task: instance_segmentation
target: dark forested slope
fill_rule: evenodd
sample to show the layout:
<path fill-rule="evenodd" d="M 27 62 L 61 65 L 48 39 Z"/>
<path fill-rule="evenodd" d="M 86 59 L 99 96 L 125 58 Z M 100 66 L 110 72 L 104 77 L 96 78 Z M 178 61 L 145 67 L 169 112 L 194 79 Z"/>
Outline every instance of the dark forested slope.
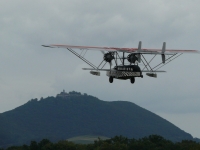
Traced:
<path fill-rule="evenodd" d="M 47 138 L 54 141 L 82 135 L 96 135 L 109 137 L 113 137 L 117 135 L 122 135 L 131 138 L 139 138 L 153 134 L 157 134 L 173 141 L 179 141 L 183 139 L 192 139 L 191 135 L 183 131 L 166 120 L 153 113 L 138 106 L 131 102 L 119 101 L 109 102 L 100 100 L 92 96 L 88 96 L 87 94 L 81 95 L 80 93 L 73 92 L 64 96 L 60 95 L 56 97 L 50 97 L 38 100 L 32 100 L 21 106 L 13 110 L 0 114 L 0 146 L 16 144 L 22 144 L 28 142 L 31 140 L 40 140 L 44 138 Z"/>

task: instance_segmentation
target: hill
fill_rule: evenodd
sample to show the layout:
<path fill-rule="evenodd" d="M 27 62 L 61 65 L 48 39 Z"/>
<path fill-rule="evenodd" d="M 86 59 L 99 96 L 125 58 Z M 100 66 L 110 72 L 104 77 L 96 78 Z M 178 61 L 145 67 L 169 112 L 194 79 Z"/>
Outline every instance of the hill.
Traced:
<path fill-rule="evenodd" d="M 0 114 L 0 146 L 6 146 L 28 143 L 32 140 L 36 140 L 37 141 L 46 138 L 52 141 L 64 140 L 70 138 L 83 135 L 96 135 L 108 137 L 113 137 L 117 135 L 122 135 L 131 138 L 139 138 L 153 134 L 160 135 L 167 139 L 174 141 L 179 141 L 185 139 L 191 140 L 193 139 L 191 135 L 185 132 L 166 120 L 151 112 L 140 107 L 133 103 L 124 101 L 115 101 L 111 102 L 99 100 L 98 98 L 85 94 L 74 92 L 67 93 L 63 92 L 55 97 L 40 98 L 40 100 L 34 99 L 21 106 L 14 109 Z"/>

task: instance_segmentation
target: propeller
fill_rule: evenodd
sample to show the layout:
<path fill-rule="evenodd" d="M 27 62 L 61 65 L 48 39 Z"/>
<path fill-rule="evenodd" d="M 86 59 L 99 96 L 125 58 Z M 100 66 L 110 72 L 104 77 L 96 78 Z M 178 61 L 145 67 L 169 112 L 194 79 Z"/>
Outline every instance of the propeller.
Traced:
<path fill-rule="evenodd" d="M 137 58 L 136 54 L 130 54 L 127 56 L 127 60 L 131 63 L 135 63 L 135 61 L 138 61 L 138 56 Z"/>
<path fill-rule="evenodd" d="M 165 61 L 165 53 L 164 55 L 166 48 L 166 42 L 163 42 L 162 52 L 161 56 L 162 58 L 162 62 L 164 65 Z"/>
<path fill-rule="evenodd" d="M 105 53 L 103 58 L 104 58 L 105 61 L 110 63 L 112 66 L 112 61 L 115 57 L 114 58 L 114 53 L 110 52 L 106 53 Z"/>
<path fill-rule="evenodd" d="M 111 71 L 112 61 L 115 57 L 114 58 L 114 53 L 111 52 L 105 53 L 102 51 L 103 55 L 104 53 L 104 58 L 103 56 L 104 61 L 108 62 L 110 65 L 110 69 Z"/>
<path fill-rule="evenodd" d="M 137 56 L 139 64 L 141 61 L 141 57 L 140 53 L 141 51 L 142 43 L 143 42 L 139 41 L 137 53 L 138 53 Z"/>

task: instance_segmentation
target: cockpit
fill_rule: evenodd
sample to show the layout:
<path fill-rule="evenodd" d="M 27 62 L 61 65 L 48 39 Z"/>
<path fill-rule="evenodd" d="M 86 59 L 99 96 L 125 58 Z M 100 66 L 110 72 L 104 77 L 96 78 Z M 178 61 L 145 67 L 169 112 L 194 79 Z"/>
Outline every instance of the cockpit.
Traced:
<path fill-rule="evenodd" d="M 130 72 L 135 71 L 139 71 L 140 72 L 141 71 L 138 65 L 125 65 L 123 66 L 115 66 L 114 69 L 118 71 L 132 71 Z"/>

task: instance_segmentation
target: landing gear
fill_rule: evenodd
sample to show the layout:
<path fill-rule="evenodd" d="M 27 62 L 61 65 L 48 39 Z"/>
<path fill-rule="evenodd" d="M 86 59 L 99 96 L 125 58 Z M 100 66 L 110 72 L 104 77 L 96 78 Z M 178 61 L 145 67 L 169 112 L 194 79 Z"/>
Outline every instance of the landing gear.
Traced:
<path fill-rule="evenodd" d="M 109 78 L 109 82 L 112 83 L 113 83 L 113 77 L 111 75 Z"/>
<path fill-rule="evenodd" d="M 135 78 L 133 76 L 130 80 L 131 83 L 133 84 L 135 82 Z"/>

